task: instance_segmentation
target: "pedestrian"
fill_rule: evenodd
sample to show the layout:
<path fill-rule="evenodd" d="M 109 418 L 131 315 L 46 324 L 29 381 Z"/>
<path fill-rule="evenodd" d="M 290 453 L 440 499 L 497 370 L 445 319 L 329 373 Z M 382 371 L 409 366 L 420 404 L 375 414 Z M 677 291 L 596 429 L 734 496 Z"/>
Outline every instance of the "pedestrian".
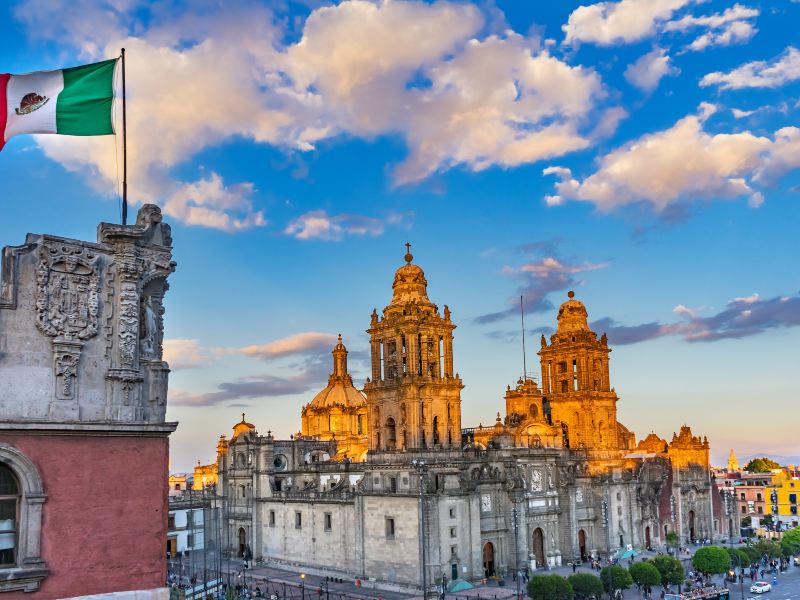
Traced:
<path fill-rule="evenodd" d="M 574 574 L 576 571 L 576 563 L 574 560 L 572 563 L 572 570 Z"/>

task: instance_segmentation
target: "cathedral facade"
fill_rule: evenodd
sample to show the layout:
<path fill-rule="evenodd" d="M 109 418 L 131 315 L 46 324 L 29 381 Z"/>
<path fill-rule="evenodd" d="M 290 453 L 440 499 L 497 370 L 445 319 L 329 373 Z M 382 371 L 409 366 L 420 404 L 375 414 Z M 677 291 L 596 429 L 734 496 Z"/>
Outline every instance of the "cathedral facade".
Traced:
<path fill-rule="evenodd" d="M 559 309 L 555 334 L 540 341 L 541 388 L 527 376 L 505 391 L 506 414 L 488 426 L 464 427 L 461 421 L 461 378 L 454 370 L 454 325 L 448 305 L 441 310 L 428 298 L 426 276 L 409 251 L 394 277 L 392 300 L 380 313 L 373 311 L 369 325 L 371 375 L 359 392 L 347 372 L 347 353 L 341 338 L 333 351 L 333 367 L 328 386 L 302 409 L 302 431 L 288 441 L 261 434 L 243 418 L 230 438 L 219 439 L 217 469 L 228 531 L 223 540 L 232 554 L 248 555 L 285 568 L 374 581 L 376 585 L 420 586 L 423 566 L 429 583 L 442 578 L 475 580 L 520 569 L 537 569 L 595 557 L 610 557 L 623 550 L 663 547 L 667 533 L 676 532 L 682 543 L 722 537 L 725 531 L 718 493 L 709 472 L 709 444 L 685 426 L 669 442 L 652 433 L 637 445 L 634 434 L 616 420 L 618 396 L 611 384 L 609 340 L 589 329 L 586 307 L 571 294 Z"/>

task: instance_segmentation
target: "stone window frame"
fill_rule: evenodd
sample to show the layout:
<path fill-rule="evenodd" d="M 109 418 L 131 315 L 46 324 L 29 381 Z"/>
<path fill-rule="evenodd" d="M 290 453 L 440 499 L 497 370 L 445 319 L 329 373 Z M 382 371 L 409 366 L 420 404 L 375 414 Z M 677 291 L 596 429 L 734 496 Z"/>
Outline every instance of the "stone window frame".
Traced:
<path fill-rule="evenodd" d="M 38 469 L 29 457 L 13 446 L 0 442 L 0 462 L 7 466 L 17 478 L 20 489 L 18 508 L 16 564 L 0 568 L 0 592 L 18 591 L 33 592 L 38 590 L 41 582 L 49 573 L 45 562 L 40 555 L 41 543 L 43 505 L 47 497 Z"/>

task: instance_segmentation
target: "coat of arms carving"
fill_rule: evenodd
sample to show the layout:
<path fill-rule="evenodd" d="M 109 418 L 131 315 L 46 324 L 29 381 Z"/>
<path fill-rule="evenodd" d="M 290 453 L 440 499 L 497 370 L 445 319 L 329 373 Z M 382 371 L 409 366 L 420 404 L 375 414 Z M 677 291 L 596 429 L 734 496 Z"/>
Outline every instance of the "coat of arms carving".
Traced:
<path fill-rule="evenodd" d="M 42 333 L 51 337 L 67 340 L 85 340 L 94 337 L 98 331 L 99 292 L 100 284 L 99 270 L 95 262 L 96 256 L 89 250 L 65 245 L 43 246 L 37 273 L 36 324 Z"/>

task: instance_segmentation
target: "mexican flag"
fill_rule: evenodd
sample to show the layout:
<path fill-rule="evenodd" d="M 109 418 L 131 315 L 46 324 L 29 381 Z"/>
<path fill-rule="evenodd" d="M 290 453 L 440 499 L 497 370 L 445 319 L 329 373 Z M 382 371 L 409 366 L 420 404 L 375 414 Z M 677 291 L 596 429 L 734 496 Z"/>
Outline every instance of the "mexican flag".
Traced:
<path fill-rule="evenodd" d="M 86 136 L 115 134 L 112 119 L 112 107 L 114 95 L 113 77 L 117 58 L 92 64 L 59 70 L 35 72 L 21 75 L 0 74 L 0 149 L 13 135 L 43 133 Z"/>

